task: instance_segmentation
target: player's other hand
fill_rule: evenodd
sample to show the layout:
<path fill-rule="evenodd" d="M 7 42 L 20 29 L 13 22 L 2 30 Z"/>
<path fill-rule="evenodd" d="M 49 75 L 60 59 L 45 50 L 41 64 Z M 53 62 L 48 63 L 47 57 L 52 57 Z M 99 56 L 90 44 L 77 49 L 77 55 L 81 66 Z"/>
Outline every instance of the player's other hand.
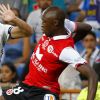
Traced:
<path fill-rule="evenodd" d="M 7 22 L 13 22 L 13 21 L 16 17 L 12 10 L 11 10 L 9 5 L 5 6 L 4 4 L 0 4 L 0 18 L 3 18 L 1 19 Z"/>

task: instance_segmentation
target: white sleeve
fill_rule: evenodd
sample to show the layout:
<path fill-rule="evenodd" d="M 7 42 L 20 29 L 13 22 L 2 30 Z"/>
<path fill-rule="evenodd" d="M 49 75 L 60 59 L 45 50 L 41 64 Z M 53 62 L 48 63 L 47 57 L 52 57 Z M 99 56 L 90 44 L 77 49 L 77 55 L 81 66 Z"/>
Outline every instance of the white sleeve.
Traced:
<path fill-rule="evenodd" d="M 67 19 L 65 19 L 65 23 L 64 24 L 65 28 L 70 30 L 72 32 L 76 31 L 77 27 L 76 23 Z"/>
<path fill-rule="evenodd" d="M 59 57 L 59 61 L 60 60 L 71 65 L 75 68 L 77 68 L 79 65 L 87 63 L 86 60 L 81 57 L 80 54 L 71 47 L 67 47 L 63 49 Z"/>
<path fill-rule="evenodd" d="M 9 28 L 13 26 L 9 25 L 5 25 L 0 23 L 0 63 L 2 60 L 3 48 L 3 47 L 7 41 L 10 35 L 9 33 L 8 35 L 8 30 L 11 29 Z"/>
<path fill-rule="evenodd" d="M 3 24 L 0 23 L 0 34 L 3 40 L 3 41 L 7 41 L 10 35 L 8 31 L 9 31 L 9 29 L 13 26 L 9 25 Z"/>

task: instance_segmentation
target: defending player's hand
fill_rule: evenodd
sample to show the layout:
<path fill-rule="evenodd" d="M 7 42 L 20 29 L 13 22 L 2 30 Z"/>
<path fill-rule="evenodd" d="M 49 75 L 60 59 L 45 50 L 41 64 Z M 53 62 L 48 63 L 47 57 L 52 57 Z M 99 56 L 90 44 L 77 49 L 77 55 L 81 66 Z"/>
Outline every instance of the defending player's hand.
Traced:
<path fill-rule="evenodd" d="M 7 22 L 12 22 L 16 17 L 12 10 L 11 10 L 9 5 L 7 3 L 7 8 L 4 4 L 0 4 L 0 18 L 3 18 L 1 19 Z"/>

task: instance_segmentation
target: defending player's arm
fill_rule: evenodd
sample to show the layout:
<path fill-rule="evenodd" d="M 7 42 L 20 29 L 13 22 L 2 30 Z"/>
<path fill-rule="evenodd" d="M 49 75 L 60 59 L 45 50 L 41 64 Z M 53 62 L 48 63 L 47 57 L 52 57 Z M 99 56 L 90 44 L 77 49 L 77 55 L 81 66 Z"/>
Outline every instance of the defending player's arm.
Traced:
<path fill-rule="evenodd" d="M 78 41 L 83 39 L 87 34 L 89 32 L 93 29 L 92 28 L 89 24 L 78 22 L 74 22 L 67 19 L 65 19 L 65 28 L 68 28 L 73 34 L 74 32 L 73 36 L 75 43 L 78 42 Z"/>
<path fill-rule="evenodd" d="M 78 70 L 81 74 L 85 75 L 88 79 L 88 84 L 89 82 L 88 87 L 88 95 L 87 100 L 94 100 L 97 88 L 97 76 L 94 70 L 87 64 L 86 65 L 86 60 L 85 60 L 80 56 L 78 52 L 76 52 L 72 47 L 68 47 L 64 49 L 63 50 L 60 55 L 59 59 L 64 62 L 71 65 L 72 66 Z"/>
<path fill-rule="evenodd" d="M 30 26 L 25 22 L 17 17 L 15 15 L 13 12 L 13 10 L 12 12 L 10 8 L 8 4 L 7 7 L 2 4 L 1 6 L 0 4 L 0 19 L 1 17 L 4 21 L 9 22 L 11 22 L 15 24 L 17 26 L 14 26 L 10 27 L 9 32 L 12 38 L 17 38 L 30 36 L 32 34 L 32 30 Z"/>

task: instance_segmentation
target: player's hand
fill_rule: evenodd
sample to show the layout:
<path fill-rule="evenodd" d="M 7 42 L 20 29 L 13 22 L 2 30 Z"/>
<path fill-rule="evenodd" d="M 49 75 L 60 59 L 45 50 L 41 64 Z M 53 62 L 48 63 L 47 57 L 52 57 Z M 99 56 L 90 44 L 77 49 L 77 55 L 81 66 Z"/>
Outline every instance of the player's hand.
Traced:
<path fill-rule="evenodd" d="M 8 22 L 12 22 L 16 17 L 12 10 L 11 10 L 9 5 L 7 5 L 7 8 L 4 4 L 0 4 L 0 18 L 2 18 L 2 20 Z"/>
<path fill-rule="evenodd" d="M 90 57 L 93 52 L 93 49 L 90 48 L 86 50 L 86 54 L 88 58 Z"/>

